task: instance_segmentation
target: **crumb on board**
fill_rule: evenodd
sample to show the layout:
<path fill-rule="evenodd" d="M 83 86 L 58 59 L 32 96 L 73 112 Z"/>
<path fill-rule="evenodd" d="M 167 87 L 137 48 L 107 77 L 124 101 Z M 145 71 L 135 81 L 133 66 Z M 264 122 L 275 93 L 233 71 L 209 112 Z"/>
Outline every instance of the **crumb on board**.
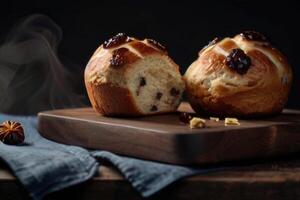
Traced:
<path fill-rule="evenodd" d="M 225 126 L 237 125 L 241 125 L 240 124 L 237 118 L 225 118 Z"/>
<path fill-rule="evenodd" d="M 217 117 L 210 117 L 210 120 L 213 121 L 218 122 L 219 120 L 219 118 Z"/>
<path fill-rule="evenodd" d="M 206 121 L 204 119 L 196 117 L 193 117 L 190 121 L 190 128 L 202 128 L 206 127 Z"/>

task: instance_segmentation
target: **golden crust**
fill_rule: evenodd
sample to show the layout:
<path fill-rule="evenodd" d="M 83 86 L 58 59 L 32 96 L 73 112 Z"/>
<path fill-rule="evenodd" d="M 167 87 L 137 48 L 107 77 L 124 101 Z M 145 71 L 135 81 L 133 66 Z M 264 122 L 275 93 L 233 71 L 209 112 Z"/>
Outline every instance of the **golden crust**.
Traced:
<path fill-rule="evenodd" d="M 101 114 L 108 116 L 114 116 L 123 115 L 125 114 L 129 116 L 137 116 L 142 114 L 137 108 L 135 104 L 132 96 L 128 89 L 113 85 L 107 83 L 99 85 L 95 85 L 90 83 L 87 83 L 87 89 L 93 108 Z"/>
<path fill-rule="evenodd" d="M 192 106 L 197 112 L 202 112 L 219 116 L 226 116 L 247 117 L 262 116 L 275 114 L 281 112 L 287 100 L 292 81 L 292 71 L 285 57 L 276 49 L 264 43 L 255 41 L 248 41 L 242 38 L 239 35 L 234 38 L 226 38 L 212 46 L 200 52 L 199 57 L 189 68 L 184 76 L 186 84 L 187 95 Z M 239 74 L 228 67 L 225 62 L 226 57 L 233 48 L 240 48 L 251 58 L 251 65 L 246 74 Z"/>
<path fill-rule="evenodd" d="M 137 40 L 133 40 L 135 41 L 132 41 L 129 45 L 135 49 L 137 49 L 141 55 L 146 56 L 146 55 L 158 53 L 161 54 L 165 53 L 165 52 L 160 50 L 156 48 L 150 44 L 149 44 L 145 41 L 142 42 Z"/>

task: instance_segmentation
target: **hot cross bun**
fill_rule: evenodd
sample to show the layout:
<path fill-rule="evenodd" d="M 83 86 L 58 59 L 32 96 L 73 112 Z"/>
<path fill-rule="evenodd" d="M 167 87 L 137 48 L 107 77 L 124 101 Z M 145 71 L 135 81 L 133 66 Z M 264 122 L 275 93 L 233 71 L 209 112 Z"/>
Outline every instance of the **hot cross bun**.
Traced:
<path fill-rule="evenodd" d="M 201 113 L 206 113 L 216 116 L 228 116 L 247 117 L 262 116 L 280 113 L 286 103 L 292 82 L 292 70 L 284 55 L 272 46 L 264 35 L 254 31 L 246 31 L 231 38 L 225 38 L 221 40 L 215 39 L 207 46 L 200 51 L 198 59 L 190 65 L 184 76 L 188 98 L 194 110 Z"/>

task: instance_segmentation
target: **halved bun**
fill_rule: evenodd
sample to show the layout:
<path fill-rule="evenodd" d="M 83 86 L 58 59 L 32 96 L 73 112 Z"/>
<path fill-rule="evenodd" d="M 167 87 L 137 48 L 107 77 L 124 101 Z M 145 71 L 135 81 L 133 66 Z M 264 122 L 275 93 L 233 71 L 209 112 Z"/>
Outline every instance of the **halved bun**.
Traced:
<path fill-rule="evenodd" d="M 85 82 L 88 94 L 93 107 L 101 114 L 112 116 L 135 116 L 162 113 L 175 111 L 179 105 L 184 88 L 184 83 L 178 67 L 168 55 L 165 48 L 157 42 L 149 39 L 141 40 L 128 37 L 124 34 L 119 34 L 109 40 L 98 48 L 90 60 L 85 71 Z"/>

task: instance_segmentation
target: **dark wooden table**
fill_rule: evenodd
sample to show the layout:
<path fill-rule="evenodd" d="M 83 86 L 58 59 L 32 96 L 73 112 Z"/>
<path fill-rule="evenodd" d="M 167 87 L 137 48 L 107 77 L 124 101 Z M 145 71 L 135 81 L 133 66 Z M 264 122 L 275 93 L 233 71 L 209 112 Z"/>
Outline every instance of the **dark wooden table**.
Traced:
<path fill-rule="evenodd" d="M 245 162 L 241 165 L 221 172 L 215 172 L 188 178 L 178 181 L 150 198 L 151 199 L 203 199 L 207 200 L 212 199 L 225 200 L 239 199 L 243 200 L 254 199 L 258 200 L 263 199 L 270 199 L 274 200 L 281 199 L 300 199 L 300 163 L 299 154 L 288 158 L 264 161 L 249 162 Z M 45 199 L 79 199 L 83 200 L 104 199 L 129 199 L 133 200 L 138 199 L 143 199 L 120 174 L 118 171 L 108 164 L 100 167 L 98 174 L 93 179 L 81 184 L 48 195 Z M 11 199 L 16 200 L 29 198 L 23 188 L 5 166 L 0 166 L 0 200 Z"/>

